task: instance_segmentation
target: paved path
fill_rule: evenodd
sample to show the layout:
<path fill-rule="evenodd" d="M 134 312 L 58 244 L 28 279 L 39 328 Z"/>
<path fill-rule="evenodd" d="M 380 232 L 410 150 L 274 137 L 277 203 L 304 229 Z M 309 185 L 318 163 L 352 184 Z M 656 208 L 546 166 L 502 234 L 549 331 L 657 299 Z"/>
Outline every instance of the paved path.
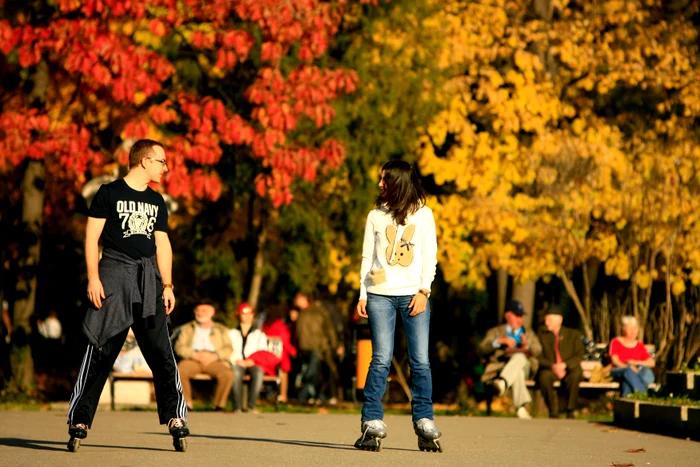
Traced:
<path fill-rule="evenodd" d="M 67 438 L 64 412 L 0 412 L 0 465 L 5 466 L 87 466 L 91 467 L 188 465 L 205 466 L 359 466 L 370 465 L 393 466 L 483 466 L 608 467 L 614 463 L 623 464 L 632 463 L 636 466 L 700 467 L 700 443 L 616 429 L 612 427 L 583 421 L 537 419 L 529 421 L 507 418 L 439 417 L 436 422 L 443 432 L 444 454 L 418 452 L 409 416 L 386 416 L 390 434 L 381 453 L 374 453 L 355 450 L 352 445 L 359 433 L 359 421 L 357 415 L 277 414 L 227 414 L 200 412 L 191 414 L 189 425 L 192 431 L 187 452 L 174 452 L 169 437 L 153 412 L 98 412 L 93 429 L 76 454 L 65 449 Z M 625 453 L 634 448 L 646 448 L 645 453 Z"/>

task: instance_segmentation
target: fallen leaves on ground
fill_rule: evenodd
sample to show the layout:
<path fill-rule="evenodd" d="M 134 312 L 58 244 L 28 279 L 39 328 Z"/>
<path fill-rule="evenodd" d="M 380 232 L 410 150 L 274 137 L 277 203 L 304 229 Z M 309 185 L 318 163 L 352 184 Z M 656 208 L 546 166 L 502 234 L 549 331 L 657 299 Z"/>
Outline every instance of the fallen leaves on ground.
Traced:
<path fill-rule="evenodd" d="M 620 463 L 612 462 L 611 465 L 611 467 L 635 467 L 633 463 Z"/>
<path fill-rule="evenodd" d="M 644 448 L 633 448 L 625 451 L 623 452 L 632 453 L 637 453 L 646 452 L 646 449 Z"/>

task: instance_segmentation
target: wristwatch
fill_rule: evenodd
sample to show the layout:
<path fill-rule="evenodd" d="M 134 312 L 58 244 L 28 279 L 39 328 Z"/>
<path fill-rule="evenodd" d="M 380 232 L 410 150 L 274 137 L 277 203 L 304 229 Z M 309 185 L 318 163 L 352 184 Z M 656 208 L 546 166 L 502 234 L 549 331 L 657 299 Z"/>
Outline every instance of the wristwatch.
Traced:
<path fill-rule="evenodd" d="M 429 298 L 430 296 L 430 292 L 428 289 L 427 291 L 424 289 L 420 289 L 419 292 L 420 293 L 426 296 L 426 298 Z"/>
<path fill-rule="evenodd" d="M 171 288 L 174 292 L 174 285 L 172 284 L 163 284 L 163 288 L 165 289 L 166 288 Z"/>

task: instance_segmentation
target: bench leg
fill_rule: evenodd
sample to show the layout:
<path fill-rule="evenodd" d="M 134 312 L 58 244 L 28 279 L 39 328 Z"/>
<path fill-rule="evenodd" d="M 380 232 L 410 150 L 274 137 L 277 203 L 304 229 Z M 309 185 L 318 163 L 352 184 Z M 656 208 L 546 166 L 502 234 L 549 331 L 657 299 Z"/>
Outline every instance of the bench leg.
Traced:
<path fill-rule="evenodd" d="M 535 416 L 544 412 L 545 407 L 544 398 L 543 398 L 540 390 L 535 388 L 529 388 L 532 400 L 530 410 L 531 415 Z"/>
<path fill-rule="evenodd" d="M 276 393 L 274 399 L 274 404 L 275 412 L 278 412 L 280 403 L 279 398 L 281 394 L 281 387 L 283 383 L 282 379 L 284 377 L 286 382 L 287 388 L 287 398 L 288 396 L 288 374 L 282 375 L 282 371 L 278 369 L 277 373 L 277 377 L 275 383 Z"/>

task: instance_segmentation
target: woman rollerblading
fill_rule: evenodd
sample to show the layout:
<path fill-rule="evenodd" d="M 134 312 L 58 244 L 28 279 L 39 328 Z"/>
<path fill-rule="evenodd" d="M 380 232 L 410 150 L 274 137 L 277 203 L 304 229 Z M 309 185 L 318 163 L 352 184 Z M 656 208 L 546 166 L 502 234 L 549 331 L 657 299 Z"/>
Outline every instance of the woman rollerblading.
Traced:
<path fill-rule="evenodd" d="M 433 420 L 426 418 L 424 418 L 414 422 L 414 430 L 418 438 L 418 448 L 422 451 L 439 452 L 443 452 L 443 450 L 440 438 L 442 434 L 435 426 Z"/>
<path fill-rule="evenodd" d="M 386 438 L 386 426 L 382 420 L 371 420 L 369 421 L 365 421 L 361 423 L 361 428 L 362 436 L 355 442 L 355 447 L 362 450 L 375 451 L 380 451 L 382 446 L 383 439 Z"/>
<path fill-rule="evenodd" d="M 425 196 L 416 173 L 406 161 L 393 160 L 383 165 L 379 185 L 380 191 L 375 207 L 368 215 L 365 228 L 362 255 L 360 297 L 356 309 L 359 316 L 368 318 L 372 335 L 372 357 L 364 390 L 365 402 L 362 409 L 362 435 L 355 444 L 356 449 L 379 451 L 386 436 L 386 426 L 383 422 L 382 396 L 385 392 L 387 377 L 391 366 L 397 314 L 404 323 L 411 375 L 412 416 L 420 450 L 441 452 L 440 433 L 433 423 L 432 382 L 429 359 L 430 288 L 435 275 L 437 260 L 436 228 L 432 210 L 425 205 Z"/>

